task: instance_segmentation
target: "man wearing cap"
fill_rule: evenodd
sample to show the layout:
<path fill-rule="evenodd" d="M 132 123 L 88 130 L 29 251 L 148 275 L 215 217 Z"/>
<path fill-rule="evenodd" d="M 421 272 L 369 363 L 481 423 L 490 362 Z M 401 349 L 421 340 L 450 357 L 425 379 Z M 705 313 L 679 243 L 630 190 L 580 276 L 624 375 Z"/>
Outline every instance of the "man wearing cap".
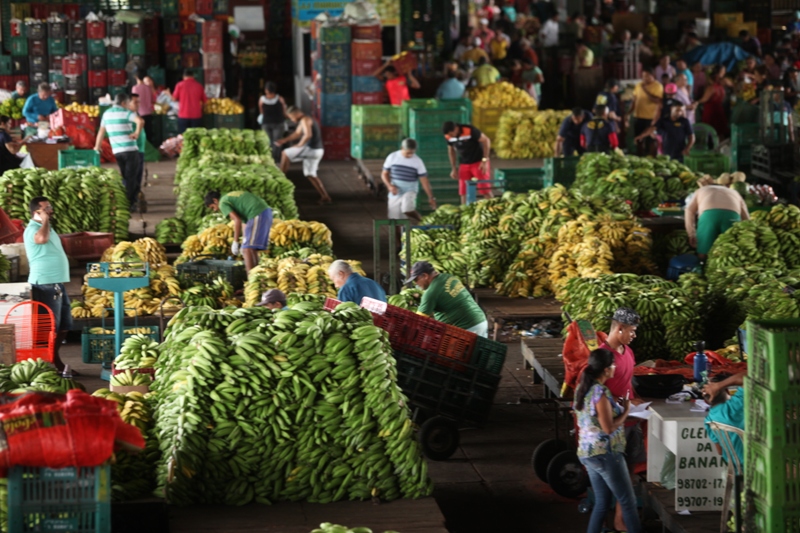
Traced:
<path fill-rule="evenodd" d="M 240 249 L 245 262 L 245 266 L 248 273 L 258 262 L 258 252 L 268 249 L 270 233 L 273 220 L 272 210 L 264 200 L 250 192 L 240 191 L 232 191 L 223 196 L 217 191 L 210 191 L 204 198 L 205 206 L 215 212 L 220 212 L 234 221 L 234 233 L 231 251 L 234 256 L 239 256 Z M 245 225 L 243 242 L 240 247 L 239 239 L 242 234 L 243 221 Z"/>
<path fill-rule="evenodd" d="M 587 152 L 599 152 L 606 153 L 618 147 L 618 140 L 616 123 L 608 118 L 608 108 L 604 105 L 596 105 L 594 109 L 594 117 L 585 123 L 581 132 L 581 146 Z"/>
<path fill-rule="evenodd" d="M 401 145 L 401 149 L 390 154 L 385 160 L 381 177 L 389 192 L 388 199 L 388 219 L 410 219 L 417 223 L 422 219 L 416 209 L 416 203 L 418 191 L 421 184 L 428 198 L 429 205 L 432 210 L 436 210 L 436 201 L 428 177 L 426 168 L 421 158 L 416 155 L 417 143 L 414 139 L 406 138 Z"/>
<path fill-rule="evenodd" d="M 472 332 L 483 337 L 488 337 L 488 324 L 485 315 L 461 281 L 456 277 L 450 274 L 437 272 L 429 262 L 419 261 L 414 264 L 406 283 L 415 283 L 424 290 L 417 313 L 427 316 L 432 316 L 437 320 Z"/>
<path fill-rule="evenodd" d="M 615 399 L 635 398 L 635 393 L 632 384 L 633 371 L 636 364 L 635 357 L 630 345 L 636 337 L 636 332 L 640 322 L 640 316 L 635 310 L 625 307 L 620 307 L 614 313 L 607 339 L 598 348 L 610 350 L 615 356 L 615 371 L 613 376 L 606 381 L 605 385 Z M 646 460 L 643 435 L 637 419 L 628 418 L 624 427 L 626 442 L 625 456 L 629 471 L 637 464 Z M 623 523 L 621 507 L 617 504 L 615 519 L 615 530 L 627 530 Z M 631 401 L 638 403 L 635 399 Z"/>
<path fill-rule="evenodd" d="M 363 298 L 367 297 L 384 302 L 386 302 L 386 294 L 383 288 L 378 283 L 371 279 L 364 277 L 353 271 L 352 266 L 344 260 L 335 260 L 330 266 L 328 270 L 328 274 L 334 285 L 338 290 L 337 299 L 342 302 L 352 302 L 360 304 Z"/>
<path fill-rule="evenodd" d="M 287 300 L 285 295 L 281 290 L 272 288 L 262 294 L 261 302 L 256 304 L 257 307 L 265 307 L 272 310 L 279 310 L 287 308 Z"/>

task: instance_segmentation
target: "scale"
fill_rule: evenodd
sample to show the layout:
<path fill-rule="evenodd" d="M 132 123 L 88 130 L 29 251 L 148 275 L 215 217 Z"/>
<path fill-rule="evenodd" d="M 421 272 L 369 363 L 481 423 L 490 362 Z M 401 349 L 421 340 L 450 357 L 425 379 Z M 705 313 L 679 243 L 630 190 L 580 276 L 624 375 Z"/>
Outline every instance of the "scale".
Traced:
<path fill-rule="evenodd" d="M 124 292 L 149 286 L 150 282 L 149 275 L 149 263 L 133 262 L 104 262 L 100 263 L 91 263 L 87 265 L 87 274 L 102 275 L 86 279 L 90 287 L 114 293 L 115 357 L 120 353 L 124 337 Z M 111 377 L 111 363 L 102 363 L 101 379 L 109 381 Z"/>

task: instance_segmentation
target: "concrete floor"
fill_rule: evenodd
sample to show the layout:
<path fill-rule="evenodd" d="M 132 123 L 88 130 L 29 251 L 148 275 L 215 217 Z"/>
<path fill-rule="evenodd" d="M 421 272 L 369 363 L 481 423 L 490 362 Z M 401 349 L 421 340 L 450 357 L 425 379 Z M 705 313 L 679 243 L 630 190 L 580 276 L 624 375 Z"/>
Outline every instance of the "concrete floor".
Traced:
<path fill-rule="evenodd" d="M 571 532 L 584 531 L 589 517 L 577 511 L 577 501 L 562 498 L 536 477 L 530 465 L 532 452 L 538 443 L 553 436 L 553 421 L 538 406 L 525 403 L 526 399 L 541 398 L 542 385 L 533 385 L 531 371 L 524 369 L 519 344 L 510 345 L 494 407 L 486 427 L 461 431 L 461 447 L 449 461 L 428 463 L 435 486 L 434 496 L 446 520 L 446 528 L 450 533 L 521 532 L 561 530 Z M 338 257 L 362 260 L 368 272 L 372 270 L 372 219 L 385 218 L 385 200 L 376 200 L 357 177 L 352 162 L 326 162 L 321 165 L 320 175 L 334 201 L 333 205 L 318 207 L 316 194 L 297 168 L 290 169 L 289 176 L 297 185 L 296 195 L 302 219 L 324 221 L 333 231 L 334 251 Z M 174 161 L 149 164 L 151 179 L 146 192 L 148 212 L 131 220 L 131 232 L 152 235 L 156 222 L 174 213 L 172 187 Z M 75 338 L 62 349 L 62 358 L 84 375 L 79 379 L 91 390 L 107 385 L 98 378 L 100 367 L 80 363 L 80 340 Z M 235 508 L 218 508 L 220 531 L 241 530 L 237 521 L 240 511 Z M 287 509 L 277 505 L 247 511 L 248 523 L 258 518 L 267 524 Z M 179 518 L 192 510 L 173 510 L 173 531 L 182 530 Z M 79 292 L 80 269 L 75 269 L 70 293 Z M 331 516 L 340 517 L 345 509 L 330 503 Z M 359 516 L 353 516 L 346 521 L 351 526 L 359 525 Z M 394 529 L 403 532 L 403 524 L 399 523 Z M 283 531 L 266 527 L 260 531 Z M 413 532 L 426 530 L 414 527 Z"/>

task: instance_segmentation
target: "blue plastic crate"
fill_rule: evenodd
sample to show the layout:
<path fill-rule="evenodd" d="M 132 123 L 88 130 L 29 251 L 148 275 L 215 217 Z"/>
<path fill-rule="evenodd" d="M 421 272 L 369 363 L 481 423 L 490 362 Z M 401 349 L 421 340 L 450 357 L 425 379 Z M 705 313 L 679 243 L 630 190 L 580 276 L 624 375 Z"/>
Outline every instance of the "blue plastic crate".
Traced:
<path fill-rule="evenodd" d="M 350 82 L 350 78 L 345 76 L 338 77 L 332 76 L 324 76 L 321 81 L 322 87 L 322 92 L 326 94 L 336 95 L 349 94 L 351 91 Z"/>
<path fill-rule="evenodd" d="M 371 93 L 382 92 L 384 89 L 384 85 L 382 81 L 373 76 L 352 76 L 353 84 L 353 92 L 360 93 Z"/>

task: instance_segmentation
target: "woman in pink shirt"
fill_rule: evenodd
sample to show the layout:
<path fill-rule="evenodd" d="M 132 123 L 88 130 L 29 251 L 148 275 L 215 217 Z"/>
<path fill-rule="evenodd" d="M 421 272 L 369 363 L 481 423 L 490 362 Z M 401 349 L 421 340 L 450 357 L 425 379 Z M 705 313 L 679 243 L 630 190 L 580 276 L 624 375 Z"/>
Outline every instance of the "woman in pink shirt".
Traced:
<path fill-rule="evenodd" d="M 156 94 L 153 81 L 147 74 L 146 71 L 137 70 L 136 77 L 136 84 L 131 90 L 132 93 L 139 96 L 139 101 L 138 114 L 144 121 L 144 128 L 146 136 L 151 142 L 155 139 L 153 128 L 153 119 L 154 105 L 156 98 Z"/>

